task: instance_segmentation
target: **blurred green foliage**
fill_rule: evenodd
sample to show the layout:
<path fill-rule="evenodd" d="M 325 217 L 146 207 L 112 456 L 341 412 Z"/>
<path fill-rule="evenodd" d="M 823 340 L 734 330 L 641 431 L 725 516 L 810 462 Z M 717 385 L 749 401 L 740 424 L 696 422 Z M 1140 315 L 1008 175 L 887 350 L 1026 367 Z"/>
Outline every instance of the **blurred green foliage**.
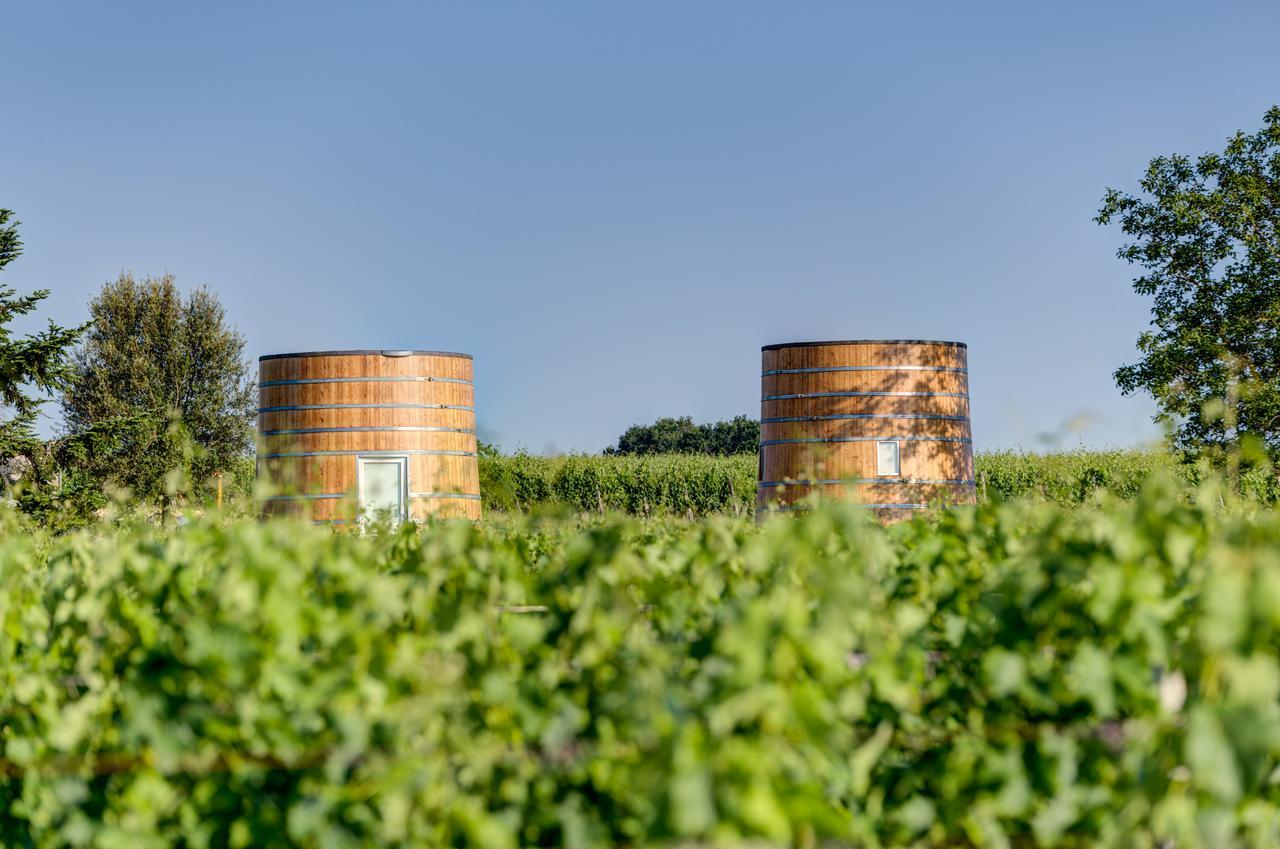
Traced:
<path fill-rule="evenodd" d="M 510 518 L 355 536 L 283 521 L 263 523 L 207 517 L 166 533 L 145 525 L 41 537 L 0 529 L 0 843 L 7 847 L 299 846 L 308 847 L 635 847 L 686 844 L 900 847 L 1218 847 L 1275 845 L 1280 830 L 1280 516 L 1209 480 L 1194 487 L 1156 475 L 1129 501 L 1101 493 L 1087 510 L 1031 501 L 991 502 L 881 529 L 855 508 L 835 506 L 757 526 L 748 519 Z"/>

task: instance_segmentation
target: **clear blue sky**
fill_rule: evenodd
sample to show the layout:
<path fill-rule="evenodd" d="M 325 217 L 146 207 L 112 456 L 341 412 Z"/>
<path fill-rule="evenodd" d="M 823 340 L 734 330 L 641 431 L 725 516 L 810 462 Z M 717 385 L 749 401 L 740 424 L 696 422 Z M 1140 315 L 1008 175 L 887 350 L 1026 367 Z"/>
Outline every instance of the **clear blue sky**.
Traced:
<path fill-rule="evenodd" d="M 507 448 L 600 450 L 629 424 L 684 413 L 701 420 L 758 413 L 760 345 L 802 339 L 922 337 L 968 342 L 976 447 L 1043 447 L 1040 434 L 1059 433 L 1066 445 L 1128 445 L 1154 436 L 1148 400 L 1120 397 L 1110 378 L 1147 322 L 1147 305 L 1129 289 L 1130 270 L 1113 257 L 1121 237 L 1090 222 L 1106 185 L 1131 188 L 1152 155 L 1218 149 L 1235 129 L 1253 129 L 1280 95 L 1280 3 L 860 3 L 643 2 L 623 3 L 11 3 L 0 18 L 4 97 L 0 110 L 0 205 L 18 211 L 28 252 L 3 275 L 9 286 L 54 289 L 44 314 L 66 323 L 83 320 L 90 295 L 120 272 L 175 275 L 184 288 L 207 283 L 221 298 L 253 354 L 329 348 L 437 348 L 475 354 L 481 431 Z"/>

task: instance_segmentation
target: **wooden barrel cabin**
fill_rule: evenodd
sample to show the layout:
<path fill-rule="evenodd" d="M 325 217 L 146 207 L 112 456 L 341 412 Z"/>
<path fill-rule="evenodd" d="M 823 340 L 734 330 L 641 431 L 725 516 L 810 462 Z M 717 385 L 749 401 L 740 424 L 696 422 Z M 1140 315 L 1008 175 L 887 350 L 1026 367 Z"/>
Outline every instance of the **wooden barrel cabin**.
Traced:
<path fill-rule="evenodd" d="M 955 342 L 911 340 L 858 340 L 777 344 L 762 347 L 762 385 L 758 507 L 762 510 L 789 510 L 813 497 L 854 500 L 874 510 L 883 521 L 899 520 L 933 504 L 973 503 L 976 497 L 970 422 L 966 344 Z"/>
<path fill-rule="evenodd" d="M 321 523 L 347 523 L 374 519 L 423 520 L 433 516 L 480 519 L 480 502 L 472 357 L 468 354 L 411 350 L 354 350 L 274 354 L 259 358 L 259 473 L 273 485 L 266 509 L 269 514 L 295 513 Z"/>

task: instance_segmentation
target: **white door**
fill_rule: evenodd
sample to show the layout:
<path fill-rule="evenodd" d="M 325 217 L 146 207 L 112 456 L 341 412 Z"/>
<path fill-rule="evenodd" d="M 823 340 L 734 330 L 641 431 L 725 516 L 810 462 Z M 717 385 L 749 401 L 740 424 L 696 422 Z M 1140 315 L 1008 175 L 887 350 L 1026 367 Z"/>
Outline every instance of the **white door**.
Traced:
<path fill-rule="evenodd" d="M 405 518 L 407 497 L 407 457 L 399 456 L 358 457 L 357 480 L 359 493 L 360 515 L 362 521 L 388 521 L 395 523 Z"/>

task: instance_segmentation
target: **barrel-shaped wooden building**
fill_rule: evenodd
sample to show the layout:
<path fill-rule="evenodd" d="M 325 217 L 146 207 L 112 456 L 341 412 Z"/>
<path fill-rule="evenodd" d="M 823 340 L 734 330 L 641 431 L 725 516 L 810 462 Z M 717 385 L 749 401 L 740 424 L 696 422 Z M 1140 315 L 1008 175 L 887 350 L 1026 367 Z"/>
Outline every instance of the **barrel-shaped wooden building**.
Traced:
<path fill-rule="evenodd" d="M 410 350 L 350 350 L 267 355 L 259 358 L 259 473 L 273 485 L 266 512 L 301 514 L 319 523 L 347 523 L 372 519 L 423 520 L 433 516 L 479 519 L 480 505 L 472 357 L 466 354 Z"/>
<path fill-rule="evenodd" d="M 962 343 L 914 340 L 858 340 L 767 345 L 762 350 L 762 377 L 759 509 L 787 510 L 816 496 L 857 501 L 874 510 L 882 520 L 896 520 L 934 504 L 972 503 L 975 497 L 966 346 Z"/>

